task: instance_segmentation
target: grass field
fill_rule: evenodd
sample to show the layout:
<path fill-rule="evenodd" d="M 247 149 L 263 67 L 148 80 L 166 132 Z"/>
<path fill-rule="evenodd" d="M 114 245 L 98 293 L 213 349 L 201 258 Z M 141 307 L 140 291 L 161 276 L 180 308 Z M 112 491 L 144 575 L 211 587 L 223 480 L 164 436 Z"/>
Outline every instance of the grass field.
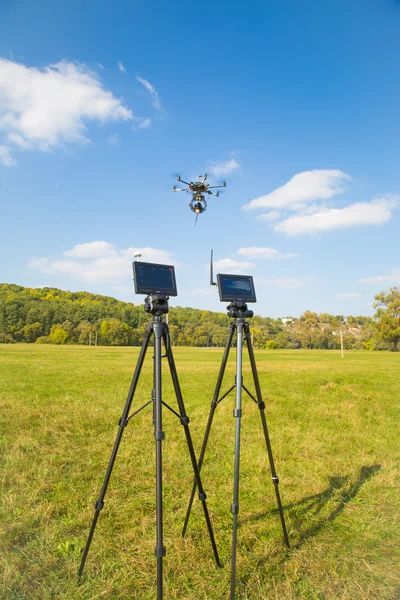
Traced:
<path fill-rule="evenodd" d="M 283 544 L 257 406 L 244 396 L 240 499 L 237 599 L 400 600 L 400 443 L 400 354 L 348 352 L 343 360 L 335 351 L 255 351 L 266 406 L 271 438 L 292 548 L 288 551 Z M 125 433 L 81 583 L 77 585 L 77 569 L 114 439 L 138 352 L 137 348 L 13 345 L 0 347 L 1 472 L 0 523 L 0 598 L 30 600 L 155 599 L 155 526 L 154 439 L 150 407 L 131 420 Z M 234 438 L 233 394 L 218 406 L 202 474 L 224 569 L 216 570 L 199 501 L 195 503 L 187 537 L 183 541 L 180 535 L 192 482 L 192 472 L 182 428 L 175 416 L 164 410 L 164 491 L 166 557 L 164 561 L 165 599 L 228 599 Z M 223 349 L 177 348 L 175 357 L 197 454 L 199 452 Z M 134 406 L 138 407 L 150 398 L 152 365 L 148 358 Z M 165 377 L 164 399 L 174 405 L 171 382 Z M 232 355 L 223 390 L 233 384 L 234 364 Z M 250 370 L 246 360 L 243 380 L 250 386 Z"/>

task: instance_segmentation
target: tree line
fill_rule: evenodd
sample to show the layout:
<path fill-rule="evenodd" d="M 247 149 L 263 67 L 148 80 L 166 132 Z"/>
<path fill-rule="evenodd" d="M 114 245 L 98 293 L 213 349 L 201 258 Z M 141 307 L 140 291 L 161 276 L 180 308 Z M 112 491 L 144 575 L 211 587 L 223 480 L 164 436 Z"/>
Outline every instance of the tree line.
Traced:
<path fill-rule="evenodd" d="M 85 292 L 71 292 L 49 287 L 31 288 L 10 284 L 0 284 L 0 343 L 13 343 L 17 342 L 63 344 L 93 344 L 117 346 L 140 345 L 150 316 L 144 312 L 143 307 L 120 301 L 114 298 Z M 394 288 L 375 296 L 376 317 L 333 315 L 306 311 L 298 318 L 273 319 L 268 317 L 254 316 L 250 322 L 254 346 L 262 348 L 299 348 L 336 349 L 340 347 L 340 331 L 342 331 L 344 347 L 348 349 L 396 350 L 400 339 L 400 288 Z M 172 344 L 179 346 L 221 346 L 225 345 L 230 320 L 225 313 L 182 307 L 170 308 L 168 319 Z"/>

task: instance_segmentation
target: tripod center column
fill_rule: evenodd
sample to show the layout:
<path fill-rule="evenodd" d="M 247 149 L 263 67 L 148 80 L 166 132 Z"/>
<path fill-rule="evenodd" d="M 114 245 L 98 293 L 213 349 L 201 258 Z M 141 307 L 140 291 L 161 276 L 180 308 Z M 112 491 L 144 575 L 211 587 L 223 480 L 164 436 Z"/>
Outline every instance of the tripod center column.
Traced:
<path fill-rule="evenodd" d="M 233 517 L 232 554 L 231 577 L 231 592 L 230 599 L 234 600 L 235 596 L 236 563 L 237 545 L 237 533 L 239 506 L 239 487 L 240 465 L 240 438 L 241 428 L 242 406 L 242 358 L 243 338 L 244 318 L 236 318 L 237 339 L 236 360 L 236 405 L 233 414 L 236 419 L 235 452 L 234 467 L 234 479 L 233 502 L 231 506 L 231 510 Z"/>

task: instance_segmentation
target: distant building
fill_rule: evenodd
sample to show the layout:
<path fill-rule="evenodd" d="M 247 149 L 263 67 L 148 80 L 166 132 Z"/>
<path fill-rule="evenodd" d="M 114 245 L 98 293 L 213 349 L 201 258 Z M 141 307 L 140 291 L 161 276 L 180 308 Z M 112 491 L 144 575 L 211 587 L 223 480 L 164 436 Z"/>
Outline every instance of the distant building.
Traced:
<path fill-rule="evenodd" d="M 281 320 L 284 326 L 287 326 L 293 323 L 294 319 L 291 317 L 285 317 L 287 318 L 282 318 Z"/>

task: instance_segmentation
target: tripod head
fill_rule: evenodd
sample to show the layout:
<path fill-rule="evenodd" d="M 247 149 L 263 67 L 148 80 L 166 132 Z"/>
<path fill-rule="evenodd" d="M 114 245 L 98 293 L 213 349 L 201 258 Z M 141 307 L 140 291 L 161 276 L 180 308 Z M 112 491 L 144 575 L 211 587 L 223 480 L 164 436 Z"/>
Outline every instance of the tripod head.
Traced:
<path fill-rule="evenodd" d="M 249 310 L 246 303 L 240 300 L 237 300 L 230 303 L 227 307 L 227 313 L 229 317 L 234 318 L 243 318 L 241 319 L 251 318 L 254 316 L 254 312 L 251 310 Z"/>
<path fill-rule="evenodd" d="M 154 316 L 160 317 L 164 314 L 167 314 L 169 311 L 169 307 L 168 303 L 169 297 L 164 294 L 154 294 L 146 297 L 144 302 L 144 311 L 150 313 Z"/>

